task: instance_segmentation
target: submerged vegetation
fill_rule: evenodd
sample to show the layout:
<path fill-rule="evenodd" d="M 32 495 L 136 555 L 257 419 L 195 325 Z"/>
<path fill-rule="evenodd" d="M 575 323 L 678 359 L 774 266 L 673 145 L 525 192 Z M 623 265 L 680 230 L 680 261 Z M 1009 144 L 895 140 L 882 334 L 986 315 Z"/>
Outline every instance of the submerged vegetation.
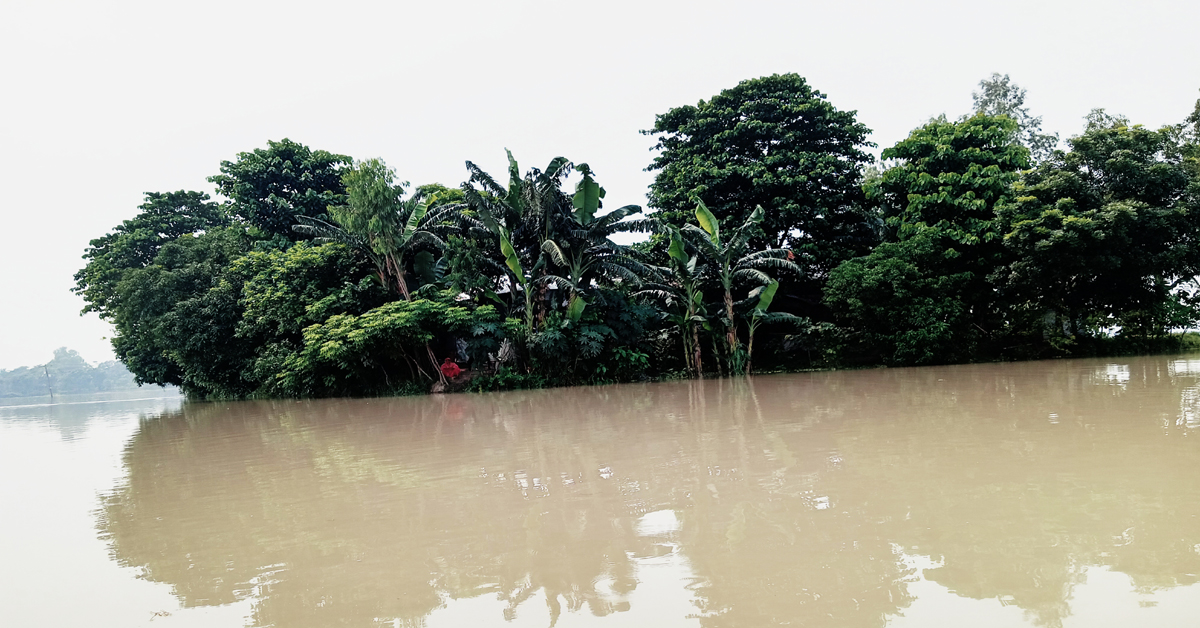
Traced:
<path fill-rule="evenodd" d="M 379 395 L 454 389 L 489 390 L 837 366 L 931 364 L 1170 348 L 1200 317 L 1200 104 L 1182 123 L 1153 130 L 1097 109 L 1062 149 L 1024 105 L 1024 91 L 998 75 L 982 82 L 971 116 L 932 119 L 872 162 L 867 128 L 792 73 L 749 80 L 706 101 L 661 113 L 648 133 L 657 139 L 649 213 L 634 205 L 606 208 L 606 193 L 590 165 L 556 157 L 543 169 L 522 170 L 510 152 L 507 183 L 467 161 L 467 180 L 456 188 L 432 183 L 412 189 L 378 158 L 360 161 L 282 140 L 222 163 L 214 182 L 222 202 L 196 191 L 147 194 L 139 214 L 90 244 L 74 291 L 115 328 L 114 349 L 140 383 L 177 385 L 194 398 Z M 644 234 L 629 247 L 613 240 L 618 233 Z M 446 358 L 466 369 L 445 371 Z"/>

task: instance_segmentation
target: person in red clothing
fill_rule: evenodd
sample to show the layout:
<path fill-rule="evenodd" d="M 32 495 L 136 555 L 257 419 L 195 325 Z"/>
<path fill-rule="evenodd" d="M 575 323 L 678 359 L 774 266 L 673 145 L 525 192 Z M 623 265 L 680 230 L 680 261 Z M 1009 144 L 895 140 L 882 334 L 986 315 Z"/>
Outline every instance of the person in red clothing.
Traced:
<path fill-rule="evenodd" d="M 448 379 L 452 379 L 461 374 L 462 369 L 448 356 L 440 367 L 442 374 Z"/>

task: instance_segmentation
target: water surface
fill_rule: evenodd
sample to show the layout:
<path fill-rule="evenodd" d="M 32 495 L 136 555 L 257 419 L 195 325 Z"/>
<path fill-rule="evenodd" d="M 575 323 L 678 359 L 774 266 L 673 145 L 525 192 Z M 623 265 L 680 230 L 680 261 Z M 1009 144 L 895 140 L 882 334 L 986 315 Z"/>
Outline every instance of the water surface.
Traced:
<path fill-rule="evenodd" d="M 494 394 L 392 399 L 184 404 L 175 399 L 0 408 L 0 606 L 15 625 L 162 626 L 699 626 L 1192 626 L 1200 612 L 1200 358 L 1155 357 L 842 372 Z"/>

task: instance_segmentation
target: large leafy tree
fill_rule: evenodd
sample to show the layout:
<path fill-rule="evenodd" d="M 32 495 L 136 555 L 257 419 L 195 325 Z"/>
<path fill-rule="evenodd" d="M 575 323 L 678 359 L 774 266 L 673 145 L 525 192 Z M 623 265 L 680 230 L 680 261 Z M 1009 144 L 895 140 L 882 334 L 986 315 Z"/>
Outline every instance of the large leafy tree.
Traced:
<path fill-rule="evenodd" d="M 1093 333 L 1100 327 L 1117 326 L 1126 335 L 1160 335 L 1173 328 L 1191 326 L 1200 315 L 1193 297 L 1200 268 L 1200 179 L 1190 163 L 1187 137 L 1171 126 L 1155 131 L 1131 124 L 1125 118 L 1094 111 L 1084 133 L 1068 140 L 1069 151 L 1058 151 L 1017 185 L 1016 198 L 1001 209 L 1007 232 L 1005 240 L 1015 257 L 1001 275 L 1005 285 L 1027 306 L 1031 318 L 1045 320 L 1047 340 L 1064 330 L 1068 336 Z"/>
<path fill-rule="evenodd" d="M 242 379 L 259 394 L 279 393 L 277 374 L 281 371 L 283 362 L 303 346 L 303 329 L 324 322 L 334 315 L 358 315 L 395 298 L 371 277 L 372 266 L 364 257 L 348 247 L 335 243 L 312 246 L 307 243 L 298 243 L 284 251 L 256 251 L 234 261 L 223 275 L 218 288 L 206 297 L 220 299 L 227 292 L 236 297 L 241 315 L 234 332 L 236 342 L 254 347 L 253 356 L 242 368 Z"/>
<path fill-rule="evenodd" d="M 221 174 L 208 179 L 217 186 L 218 192 L 230 201 L 230 213 L 259 230 L 264 237 L 292 240 L 303 236 L 292 229 L 300 217 L 327 218 L 327 206 L 343 204 L 345 190 L 341 177 L 352 161 L 349 157 L 307 147 L 286 138 L 280 141 L 269 141 L 267 147 L 240 153 L 235 161 L 223 161 L 220 165 Z"/>
<path fill-rule="evenodd" d="M 117 288 L 122 302 L 113 318 L 116 330 L 113 347 L 141 383 L 177 384 L 192 396 L 229 398 L 276 392 L 275 377 L 286 358 L 303 347 L 301 330 L 336 315 L 359 314 L 387 301 L 385 291 L 368 278 L 371 264 L 344 246 L 298 244 L 285 250 L 247 252 L 249 242 L 240 229 L 228 227 L 197 236 L 184 236 L 164 246 L 150 266 L 130 272 Z"/>
<path fill-rule="evenodd" d="M 876 240 L 875 221 L 863 211 L 862 168 L 873 160 L 867 152 L 869 129 L 857 121 L 855 111 L 840 111 L 796 73 L 750 79 L 694 106 L 677 107 L 657 116 L 654 127 L 644 133 L 656 136 L 659 153 L 647 170 L 657 173 L 649 195 L 650 205 L 661 219 L 680 228 L 690 221 L 697 200 L 703 201 L 726 229 L 742 226 L 755 207 L 763 207 L 762 234 L 752 241 L 756 248 L 792 248 L 811 285 L 805 290 L 815 296 L 826 274 L 841 261 L 868 252 Z"/>
<path fill-rule="evenodd" d="M 229 225 L 229 220 L 220 206 L 210 200 L 208 194 L 191 191 L 178 191 L 165 193 L 148 192 L 137 216 L 123 222 L 103 237 L 92 240 L 83 257 L 87 262 L 86 266 L 75 274 L 76 284 L 73 291 L 83 297 L 86 303 L 83 313 L 96 312 L 103 318 L 111 318 L 119 303 L 117 299 L 117 285 L 129 271 L 144 268 L 152 263 L 164 245 L 182 236 L 199 233 Z"/>
<path fill-rule="evenodd" d="M 826 289 L 826 300 L 847 333 L 845 351 L 894 364 L 942 362 L 977 357 L 1004 334 L 1001 302 L 988 276 L 1004 261 L 1003 233 L 995 209 L 1010 193 L 1012 185 L 1028 162 L 1028 151 L 1015 141 L 1016 122 L 1009 117 L 978 114 L 956 123 L 939 118 L 912 132 L 908 138 L 883 152 L 883 157 L 896 163 L 872 186 L 872 193 L 880 204 L 888 240 L 865 257 L 845 262 L 834 272 Z"/>
<path fill-rule="evenodd" d="M 189 367 L 194 357 L 207 373 L 217 374 L 224 385 L 239 377 L 243 358 L 249 349 L 245 344 L 230 342 L 240 315 L 236 296 L 223 292 L 209 295 L 218 286 L 225 267 L 246 252 L 248 244 L 240 228 L 215 229 L 196 236 L 186 235 L 164 245 L 150 265 L 129 272 L 117 285 L 116 296 L 119 306 L 110 310 L 115 333 L 112 341 L 116 355 L 136 377 L 138 383 L 179 385 L 189 394 L 204 397 L 219 392 L 226 395 L 246 392 L 242 388 L 218 386 L 213 377 L 199 375 Z"/>

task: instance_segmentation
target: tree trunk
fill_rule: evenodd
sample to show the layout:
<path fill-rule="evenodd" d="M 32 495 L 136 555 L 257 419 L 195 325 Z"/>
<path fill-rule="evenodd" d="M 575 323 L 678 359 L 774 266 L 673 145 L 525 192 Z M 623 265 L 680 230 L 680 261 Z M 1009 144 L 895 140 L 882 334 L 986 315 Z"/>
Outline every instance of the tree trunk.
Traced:
<path fill-rule="evenodd" d="M 750 375 L 752 372 L 752 357 L 754 334 L 754 329 L 753 326 L 750 328 L 748 341 L 746 362 L 745 367 L 746 375 Z"/>
<path fill-rule="evenodd" d="M 701 357 L 702 352 L 696 323 L 691 323 L 692 329 L 693 360 L 698 380 L 699 379 L 703 379 L 703 373 Z"/>
<path fill-rule="evenodd" d="M 400 260 L 389 256 L 388 261 L 395 275 L 398 287 L 402 296 L 407 303 L 412 301 L 404 276 L 403 267 Z M 425 349 L 436 378 L 445 387 L 446 380 L 437 361 L 436 357 L 428 342 L 425 342 Z"/>
<path fill-rule="evenodd" d="M 733 303 L 731 291 L 726 290 L 724 297 L 728 326 L 727 335 L 727 339 L 729 346 L 729 360 L 732 361 L 739 342 L 734 318 Z"/>
<path fill-rule="evenodd" d="M 680 328 L 681 337 L 681 343 L 685 360 L 685 369 L 689 371 L 694 370 L 691 347 L 688 334 L 688 329 L 686 325 L 682 325 Z"/>
<path fill-rule="evenodd" d="M 388 255 L 388 262 L 396 278 L 397 286 L 401 294 L 405 301 L 411 301 L 411 297 L 404 277 L 403 267 L 400 261 Z"/>
<path fill-rule="evenodd" d="M 726 332 L 725 339 L 730 345 L 730 354 L 726 355 L 725 361 L 731 376 L 736 375 L 733 371 L 738 352 L 738 324 L 733 322 L 733 293 L 726 289 L 725 294 L 725 316 L 730 327 Z"/>

